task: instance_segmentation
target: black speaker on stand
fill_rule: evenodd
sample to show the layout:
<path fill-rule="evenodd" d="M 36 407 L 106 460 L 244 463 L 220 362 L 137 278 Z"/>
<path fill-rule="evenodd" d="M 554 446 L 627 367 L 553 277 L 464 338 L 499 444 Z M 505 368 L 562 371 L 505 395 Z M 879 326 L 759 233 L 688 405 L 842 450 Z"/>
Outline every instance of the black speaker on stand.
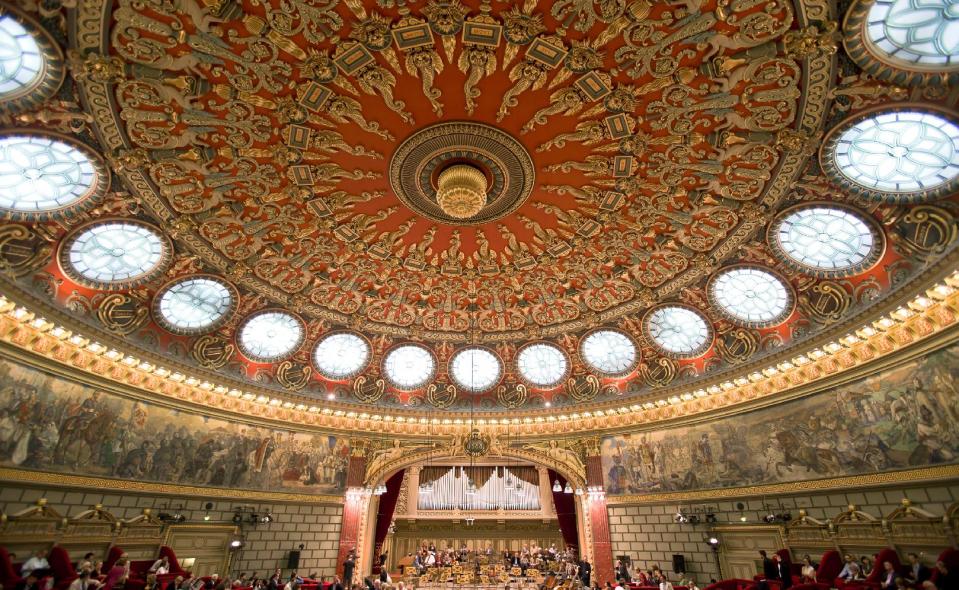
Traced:
<path fill-rule="evenodd" d="M 288 555 L 287 568 L 295 570 L 299 568 L 299 563 L 301 554 L 299 550 L 291 550 Z"/>
<path fill-rule="evenodd" d="M 686 572 L 686 563 L 684 555 L 680 554 L 672 554 L 672 569 L 674 573 L 678 574 Z"/>

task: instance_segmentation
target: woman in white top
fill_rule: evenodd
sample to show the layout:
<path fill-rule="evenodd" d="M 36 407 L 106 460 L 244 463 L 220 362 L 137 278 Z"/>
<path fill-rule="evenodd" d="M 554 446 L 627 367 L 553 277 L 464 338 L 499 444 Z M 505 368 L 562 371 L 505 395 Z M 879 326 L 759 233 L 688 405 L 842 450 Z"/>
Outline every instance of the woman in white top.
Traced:
<path fill-rule="evenodd" d="M 674 590 L 673 586 L 666 576 L 665 572 L 661 572 L 661 580 L 659 586 L 660 590 Z"/>
<path fill-rule="evenodd" d="M 801 575 L 803 583 L 815 583 L 817 580 L 817 572 L 811 561 L 811 557 L 807 553 L 803 558 L 802 562 Z"/>

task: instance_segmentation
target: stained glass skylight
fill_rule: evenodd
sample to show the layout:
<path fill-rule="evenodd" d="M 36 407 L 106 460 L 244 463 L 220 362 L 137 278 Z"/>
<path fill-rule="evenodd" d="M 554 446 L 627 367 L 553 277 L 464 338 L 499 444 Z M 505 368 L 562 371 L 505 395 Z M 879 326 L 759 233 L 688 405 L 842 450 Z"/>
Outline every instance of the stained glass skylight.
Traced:
<path fill-rule="evenodd" d="M 699 313 L 686 307 L 677 305 L 672 305 L 655 308 L 647 318 L 646 330 L 653 343 L 667 353 L 683 356 L 695 356 L 704 352 L 709 343 L 710 329 L 706 319 Z"/>
<path fill-rule="evenodd" d="M 157 308 L 157 320 L 168 329 L 177 333 L 199 333 L 213 328 L 223 321 L 235 303 L 231 290 L 225 283 L 210 277 L 188 277 L 169 286 L 160 294 Z"/>
<path fill-rule="evenodd" d="M 121 285 L 136 281 L 144 280 L 158 272 L 167 254 L 168 244 L 157 230 L 144 224 L 120 220 L 102 222 L 88 226 L 69 240 L 66 254 L 67 270 L 78 275 L 80 279 L 99 285 Z"/>
<path fill-rule="evenodd" d="M 491 351 L 481 348 L 466 348 L 453 355 L 450 364 L 450 373 L 453 379 L 459 387 L 474 392 L 486 391 L 498 382 L 502 373 L 502 366 L 498 358 Z"/>
<path fill-rule="evenodd" d="M 535 343 L 523 347 L 517 355 L 517 368 L 521 376 L 531 384 L 541 387 L 551 387 L 559 384 L 566 375 L 569 365 L 566 355 L 555 345 L 544 343 Z"/>
<path fill-rule="evenodd" d="M 734 267 L 717 273 L 709 283 L 709 294 L 712 301 L 716 305 L 732 319 L 746 325 L 760 326 L 774 324 L 783 321 L 791 311 L 791 292 L 780 278 L 770 272 L 752 267 Z"/>
<path fill-rule="evenodd" d="M 332 380 L 346 379 L 354 376 L 368 365 L 371 355 L 370 347 L 366 340 L 356 334 L 345 332 L 337 332 L 322 338 L 314 350 L 314 361 L 317 368 L 322 375 Z"/>
<path fill-rule="evenodd" d="M 420 345 L 408 344 L 393 348 L 384 359 L 383 367 L 386 377 L 398 388 L 409 390 L 416 389 L 427 384 L 434 374 L 436 367 L 435 360 L 430 351 Z"/>
<path fill-rule="evenodd" d="M 867 36 L 875 47 L 892 59 L 913 65 L 940 68 L 954 67 L 959 59 L 959 4 L 954 0 L 875 0 L 870 8 L 867 19 Z"/>
<path fill-rule="evenodd" d="M 959 179 L 959 127 L 944 117 L 934 113 L 917 111 L 895 111 L 875 114 L 858 121 L 841 131 L 832 147 L 832 158 L 837 171 L 851 182 L 881 196 L 885 192 L 893 197 L 946 189 Z"/>
<path fill-rule="evenodd" d="M 44 68 L 43 59 L 40 48 L 36 40 L 17 19 L 7 14 L 0 17 L 0 99 L 21 94 L 37 83 L 41 76 Z"/>
<path fill-rule="evenodd" d="M 620 332 L 612 330 L 598 330 L 589 334 L 581 344 L 581 354 L 584 361 L 596 370 L 607 375 L 620 375 L 629 371 L 635 366 L 636 358 L 636 348 L 632 341 L 627 336 Z"/>
<path fill-rule="evenodd" d="M 253 360 L 261 362 L 270 362 L 280 360 L 292 354 L 300 345 L 304 339 L 305 331 L 302 322 L 292 314 L 282 311 L 269 310 L 255 314 L 246 320 L 240 329 L 237 341 L 241 350 L 245 355 Z"/>
<path fill-rule="evenodd" d="M 875 234 L 864 219 L 845 208 L 815 205 L 791 210 L 774 223 L 773 245 L 787 258 L 798 266 L 827 273 L 837 273 L 861 267 L 867 260 L 873 259 L 879 246 Z"/>
<path fill-rule="evenodd" d="M 71 206 L 93 194 L 98 181 L 96 169 L 86 154 L 65 141 L 37 135 L 13 135 L 0 138 L 0 208 L 30 214 L 47 212 Z"/>

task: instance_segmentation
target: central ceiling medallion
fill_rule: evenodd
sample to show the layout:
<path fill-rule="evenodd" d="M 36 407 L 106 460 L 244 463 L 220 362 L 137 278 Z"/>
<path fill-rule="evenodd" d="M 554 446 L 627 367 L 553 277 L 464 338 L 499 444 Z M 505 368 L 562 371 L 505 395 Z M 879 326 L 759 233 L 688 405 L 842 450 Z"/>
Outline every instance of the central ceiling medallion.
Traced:
<path fill-rule="evenodd" d="M 468 164 L 455 164 L 441 172 L 438 177 L 436 199 L 438 204 L 445 213 L 458 219 L 468 219 L 478 214 L 487 203 L 487 180 L 482 171 Z"/>
<path fill-rule="evenodd" d="M 535 171 L 532 159 L 522 144 L 510 135 L 494 127 L 480 123 L 464 121 L 452 121 L 435 124 L 418 131 L 406 139 L 395 151 L 391 160 L 389 175 L 391 185 L 398 198 L 411 209 L 428 219 L 451 225 L 476 225 L 496 220 L 514 211 L 526 201 L 534 186 Z"/>

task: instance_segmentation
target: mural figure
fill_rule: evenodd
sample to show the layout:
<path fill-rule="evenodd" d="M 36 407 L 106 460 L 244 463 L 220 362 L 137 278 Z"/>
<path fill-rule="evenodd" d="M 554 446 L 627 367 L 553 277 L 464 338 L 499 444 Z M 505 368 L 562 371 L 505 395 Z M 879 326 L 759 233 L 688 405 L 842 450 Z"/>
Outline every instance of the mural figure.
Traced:
<path fill-rule="evenodd" d="M 0 360 L 0 465 L 82 475 L 115 477 L 164 483 L 266 490 L 336 493 L 344 490 L 349 449 L 346 441 L 333 436 L 287 432 L 244 425 L 125 399 L 9 361 Z"/>
<path fill-rule="evenodd" d="M 762 484 L 870 473 L 959 461 L 959 379 L 959 346 L 955 346 L 831 391 L 772 407 L 703 424 L 634 435 L 620 435 L 604 438 L 602 450 L 607 493 L 620 494 L 703 489 Z"/>

